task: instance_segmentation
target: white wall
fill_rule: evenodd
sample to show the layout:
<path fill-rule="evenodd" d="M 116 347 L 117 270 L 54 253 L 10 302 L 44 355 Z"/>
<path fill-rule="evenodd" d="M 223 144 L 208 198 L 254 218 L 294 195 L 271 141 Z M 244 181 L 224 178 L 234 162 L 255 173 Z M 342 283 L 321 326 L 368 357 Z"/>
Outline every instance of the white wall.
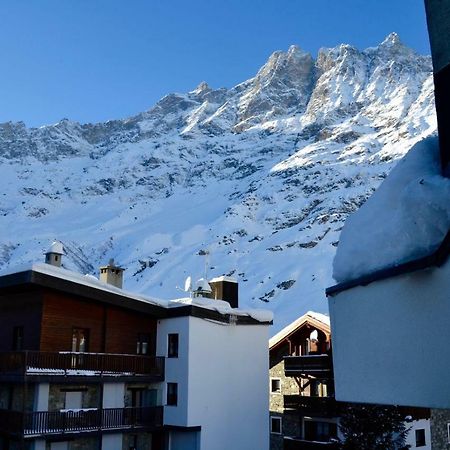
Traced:
<path fill-rule="evenodd" d="M 410 429 L 406 439 L 406 444 L 409 445 L 411 449 L 419 448 L 422 450 L 431 450 L 431 440 L 430 419 L 419 419 L 421 420 L 416 420 L 411 423 L 406 423 L 407 428 L 410 427 Z M 420 429 L 425 429 L 425 441 L 426 445 L 424 446 L 416 447 L 415 430 Z"/>
<path fill-rule="evenodd" d="M 333 341 L 333 354 L 336 395 L 337 400 L 346 401 L 444 408 L 450 408 L 450 312 L 450 261 L 442 267 L 425 270 L 392 278 L 353 288 L 329 298 L 329 304 Z"/>
<path fill-rule="evenodd" d="M 167 345 L 167 333 L 180 332 L 179 347 L 179 359 L 166 359 L 166 382 L 179 382 L 179 407 L 165 407 L 165 423 L 170 425 L 193 426 L 201 426 L 201 450 L 245 450 L 253 449 L 269 450 L 269 418 L 267 378 L 268 374 L 268 325 L 227 325 L 192 317 L 163 320 L 158 327 L 158 355 Z"/>
<path fill-rule="evenodd" d="M 166 406 L 164 409 L 164 422 L 166 425 L 187 426 L 188 422 L 187 414 L 188 410 L 188 383 L 189 369 L 188 365 L 189 341 L 189 317 L 178 317 L 180 318 L 166 319 L 158 322 L 157 341 L 157 346 L 156 355 L 167 357 L 168 337 L 169 333 L 179 333 L 179 358 L 166 358 L 165 363 L 165 382 L 162 389 L 162 404 L 166 405 L 166 393 L 167 382 L 174 382 L 178 383 L 178 406 Z"/>

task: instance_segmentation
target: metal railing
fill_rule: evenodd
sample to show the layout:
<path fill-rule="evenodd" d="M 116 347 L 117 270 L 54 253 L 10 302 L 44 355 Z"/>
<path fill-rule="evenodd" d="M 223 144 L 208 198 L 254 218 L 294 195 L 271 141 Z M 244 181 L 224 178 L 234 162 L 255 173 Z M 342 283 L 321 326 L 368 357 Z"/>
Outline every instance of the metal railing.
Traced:
<path fill-rule="evenodd" d="M 163 426 L 163 406 L 154 406 L 156 407 L 92 409 L 66 410 L 56 411 L 42 411 L 21 413 L 16 411 L 0 410 L 0 432 L 21 436 L 51 435 L 81 432 L 93 432 L 114 429 L 140 429 L 151 430 Z"/>
<path fill-rule="evenodd" d="M 332 376 L 332 363 L 330 355 L 326 354 L 321 354 L 319 355 L 289 356 L 284 357 L 285 376 L 291 376 L 305 374 L 328 377 Z"/>
<path fill-rule="evenodd" d="M 164 376 L 164 357 L 155 357 L 139 355 L 96 353 L 52 352 L 30 351 L 20 352 L 0 352 L 0 374 L 31 375 L 95 375 L 99 376 L 116 375 L 132 376 L 141 375 L 151 376 L 162 380 Z"/>
<path fill-rule="evenodd" d="M 334 397 L 303 396 L 298 395 L 284 395 L 284 409 L 297 411 L 301 414 L 316 417 L 334 417 L 339 415 L 339 404 Z"/>
<path fill-rule="evenodd" d="M 339 445 L 335 442 L 324 442 L 310 441 L 293 438 L 284 438 L 284 447 L 283 445 L 284 450 L 322 450 L 320 449 L 327 450 L 339 450 Z"/>

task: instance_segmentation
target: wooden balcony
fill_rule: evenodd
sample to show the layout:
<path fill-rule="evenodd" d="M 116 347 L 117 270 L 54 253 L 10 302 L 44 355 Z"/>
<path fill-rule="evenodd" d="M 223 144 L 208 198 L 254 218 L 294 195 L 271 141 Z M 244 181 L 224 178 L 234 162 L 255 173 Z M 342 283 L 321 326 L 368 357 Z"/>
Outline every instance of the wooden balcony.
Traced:
<path fill-rule="evenodd" d="M 299 395 L 284 395 L 284 409 L 288 411 L 295 411 L 304 416 L 317 417 L 326 417 L 324 418 L 337 417 L 339 414 L 339 403 L 336 402 L 334 397 L 301 396 Z"/>
<path fill-rule="evenodd" d="M 295 438 L 285 437 L 283 441 L 284 443 L 283 449 L 286 450 L 339 450 L 338 442 L 325 442 L 311 441 L 303 440 Z"/>
<path fill-rule="evenodd" d="M 97 433 L 109 430 L 134 431 L 151 431 L 163 425 L 163 406 L 154 407 L 128 408 L 90 409 L 52 411 L 48 412 L 44 411 L 30 412 L 25 413 L 7 410 L 0 410 L 0 433 L 15 437 L 29 437 L 59 435 L 74 433 Z"/>
<path fill-rule="evenodd" d="M 51 352 L 24 351 L 20 352 L 0 352 L 0 379 L 23 377 L 64 377 L 82 377 L 86 378 L 105 377 L 112 379 L 118 379 L 139 377 L 151 381 L 164 381 L 164 367 L 165 359 L 161 357 L 154 357 L 138 355 L 94 353 Z"/>
<path fill-rule="evenodd" d="M 327 354 L 322 354 L 318 355 L 290 356 L 284 357 L 285 372 L 285 376 L 313 376 L 317 378 L 327 379 L 333 377 L 332 362 L 331 356 Z"/>

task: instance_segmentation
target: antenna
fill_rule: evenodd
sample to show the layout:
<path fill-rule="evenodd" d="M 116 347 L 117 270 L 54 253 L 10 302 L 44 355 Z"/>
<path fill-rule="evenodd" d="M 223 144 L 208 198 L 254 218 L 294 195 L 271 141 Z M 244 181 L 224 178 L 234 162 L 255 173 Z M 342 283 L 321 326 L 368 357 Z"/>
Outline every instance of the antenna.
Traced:
<path fill-rule="evenodd" d="M 207 273 L 209 265 L 210 259 L 210 253 L 209 249 L 206 249 L 204 252 L 205 260 L 204 273 L 204 277 L 207 281 L 208 278 Z"/>

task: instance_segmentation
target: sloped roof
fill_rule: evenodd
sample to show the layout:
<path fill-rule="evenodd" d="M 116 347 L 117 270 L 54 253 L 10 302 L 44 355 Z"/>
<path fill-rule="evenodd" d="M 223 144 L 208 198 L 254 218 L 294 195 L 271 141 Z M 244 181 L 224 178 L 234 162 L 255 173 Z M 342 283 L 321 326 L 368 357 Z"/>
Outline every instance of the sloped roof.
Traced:
<path fill-rule="evenodd" d="M 269 348 L 271 349 L 274 347 L 299 328 L 303 325 L 308 322 L 322 330 L 330 333 L 330 317 L 324 314 L 312 311 L 308 311 L 308 312 L 291 323 L 275 335 L 269 340 Z"/>

